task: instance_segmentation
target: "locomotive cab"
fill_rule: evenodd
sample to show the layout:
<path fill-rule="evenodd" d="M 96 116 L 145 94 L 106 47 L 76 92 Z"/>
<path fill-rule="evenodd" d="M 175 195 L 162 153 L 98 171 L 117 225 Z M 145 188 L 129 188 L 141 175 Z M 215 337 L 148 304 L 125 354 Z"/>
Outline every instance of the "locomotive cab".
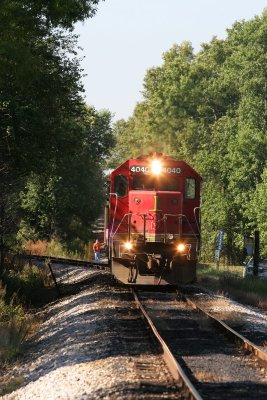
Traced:
<path fill-rule="evenodd" d="M 200 222 L 199 218 L 200 188 L 201 177 L 187 163 L 159 154 L 154 154 L 129 160 L 112 172 L 110 179 L 111 187 L 109 203 L 109 221 L 106 236 L 109 247 L 109 256 L 114 276 L 126 284 L 184 284 L 192 282 L 196 279 L 196 266 L 200 243 Z"/>

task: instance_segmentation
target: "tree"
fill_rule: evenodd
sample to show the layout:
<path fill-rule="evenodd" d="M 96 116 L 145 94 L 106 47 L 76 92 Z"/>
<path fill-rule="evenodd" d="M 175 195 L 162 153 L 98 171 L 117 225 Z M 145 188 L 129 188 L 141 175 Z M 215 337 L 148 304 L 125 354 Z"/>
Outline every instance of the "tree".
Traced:
<path fill-rule="evenodd" d="M 212 245 L 219 229 L 224 231 L 227 245 L 224 250 L 229 261 L 237 261 L 240 254 L 242 236 L 253 224 L 252 216 L 249 210 L 256 205 L 251 201 L 251 195 L 261 182 L 263 172 L 266 165 L 267 141 L 266 137 L 267 115 L 267 79 L 266 75 L 267 65 L 267 13 L 265 10 L 262 15 L 249 21 L 236 22 L 230 30 L 225 40 L 212 39 L 210 43 L 204 44 L 198 54 L 194 54 L 192 47 L 189 43 L 174 46 L 163 55 L 163 65 L 151 69 L 147 72 L 144 82 L 144 101 L 138 104 L 132 117 L 120 125 L 119 136 L 116 147 L 116 153 L 126 155 L 127 151 L 125 143 L 129 143 L 129 129 L 131 129 L 138 148 L 153 149 L 188 161 L 203 176 L 203 192 L 202 211 L 203 237 L 207 239 L 204 247 L 207 257 L 213 257 Z M 264 207 L 257 214 L 262 216 L 265 211 Z"/>
<path fill-rule="evenodd" d="M 79 150 L 81 137 L 79 130 L 82 124 L 85 128 L 87 115 L 82 95 L 81 70 L 76 54 L 76 37 L 71 33 L 75 22 L 95 15 L 98 0 L 72 0 L 60 1 L 22 0 L 2 0 L 0 7 L 0 53 L 1 57 L 0 72 L 0 189 L 2 196 L 0 200 L 1 216 L 0 232 L 1 242 L 0 253 L 4 254 L 5 241 L 11 236 L 15 235 L 20 217 L 20 205 L 18 201 L 10 208 L 13 198 L 19 199 L 19 192 L 37 176 L 51 177 L 58 176 L 57 169 L 62 168 L 67 161 L 66 154 L 72 159 Z"/>
<path fill-rule="evenodd" d="M 98 112 L 92 107 L 86 107 L 84 118 L 79 121 L 79 145 L 74 152 L 65 155 L 65 159 L 54 165 L 54 171 L 48 170 L 46 174 L 32 174 L 21 194 L 23 217 L 19 234 L 20 239 L 51 239 L 56 237 L 69 244 L 77 238 L 86 241 L 90 236 L 90 226 L 101 212 L 105 197 L 103 172 L 101 167 L 113 143 L 113 139 L 111 127 L 111 114 L 107 111 Z"/>

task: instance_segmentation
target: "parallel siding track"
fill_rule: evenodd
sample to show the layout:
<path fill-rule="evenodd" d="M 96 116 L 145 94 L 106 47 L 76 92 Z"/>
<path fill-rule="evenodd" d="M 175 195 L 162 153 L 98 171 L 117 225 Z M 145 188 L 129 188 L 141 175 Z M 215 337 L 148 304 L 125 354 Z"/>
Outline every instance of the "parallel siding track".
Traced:
<path fill-rule="evenodd" d="M 255 345 L 244 338 L 224 323 L 215 319 L 203 310 L 195 311 L 196 306 L 190 301 L 177 302 L 177 294 L 148 292 L 140 291 L 138 294 L 134 292 L 136 302 L 151 330 L 161 344 L 163 357 L 176 379 L 182 380 L 188 389 L 189 398 L 217 399 L 267 399 L 267 383 L 266 366 L 267 354 Z M 223 327 L 224 333 L 220 333 Z"/>
<path fill-rule="evenodd" d="M 20 257 L 30 260 L 28 261 L 30 262 L 34 262 L 34 260 L 41 261 L 54 264 L 70 265 L 75 266 L 92 267 L 96 269 L 99 269 L 106 270 L 110 271 L 111 269 L 107 261 L 100 262 L 98 261 L 90 260 L 86 261 L 77 259 L 71 259 L 56 257 L 48 256 L 28 255 L 24 255 Z"/>
<path fill-rule="evenodd" d="M 68 267 L 80 269 L 81 268 L 85 270 L 85 272 L 93 269 L 98 270 L 111 271 L 108 261 L 98 262 L 91 260 L 86 261 L 82 260 L 71 259 L 56 257 L 45 256 L 31 255 L 19 255 L 18 258 L 28 261 L 31 264 L 37 263 L 37 265 L 44 266 L 44 264 L 48 266 L 58 294 L 60 296 L 64 295 L 73 294 L 79 291 L 84 286 L 90 283 L 91 279 L 90 276 L 86 276 L 82 279 L 76 280 L 72 276 L 71 282 L 62 282 L 61 276 L 58 273 L 58 267 L 66 267 L 66 271 L 64 271 L 64 276 L 68 271 Z"/>

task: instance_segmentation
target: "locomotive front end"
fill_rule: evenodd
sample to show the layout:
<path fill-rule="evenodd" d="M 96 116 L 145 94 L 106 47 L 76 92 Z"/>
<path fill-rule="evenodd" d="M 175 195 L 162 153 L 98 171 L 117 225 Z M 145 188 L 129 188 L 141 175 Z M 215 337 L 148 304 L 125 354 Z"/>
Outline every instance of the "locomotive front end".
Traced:
<path fill-rule="evenodd" d="M 199 223 L 199 177 L 193 169 L 183 162 L 167 157 L 153 155 L 130 160 L 114 171 L 111 180 L 109 241 L 112 273 L 121 281 L 127 284 L 182 284 L 193 282 L 196 278 L 196 263 L 200 240 Z"/>

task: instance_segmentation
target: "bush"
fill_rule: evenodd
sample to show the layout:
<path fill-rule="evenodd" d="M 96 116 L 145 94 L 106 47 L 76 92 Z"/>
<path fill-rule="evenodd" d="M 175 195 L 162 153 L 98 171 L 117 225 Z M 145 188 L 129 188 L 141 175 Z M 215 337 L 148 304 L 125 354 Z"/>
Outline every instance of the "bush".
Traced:
<path fill-rule="evenodd" d="M 39 240 L 35 241 L 31 240 L 27 242 L 24 247 L 25 247 L 26 252 L 36 255 L 40 255 L 41 256 L 46 254 L 48 245 L 46 241 Z"/>
<path fill-rule="evenodd" d="M 44 256 L 58 257 L 76 259 L 82 259 L 86 260 L 91 259 L 93 254 L 92 250 L 92 246 L 93 242 L 85 243 L 78 238 L 67 244 L 54 239 L 48 242 L 44 240 L 30 241 L 26 242 L 20 250 L 29 254 Z"/>
<path fill-rule="evenodd" d="M 4 272 L 2 276 L 2 281 L 0 281 L 0 361 L 4 362 L 10 359 L 19 352 L 21 343 L 27 334 L 36 324 L 34 318 L 27 313 L 27 307 L 40 303 L 40 299 L 44 294 L 44 288 L 50 284 L 51 280 L 47 267 L 42 269 L 28 264 L 24 266 L 15 265 L 14 269 Z"/>
<path fill-rule="evenodd" d="M 18 298 L 20 303 L 27 305 L 34 305 L 38 299 L 40 295 L 40 289 L 44 288 L 48 279 L 48 272 L 46 269 L 42 269 L 28 264 L 17 270 L 10 270 L 4 273 L 2 277 L 3 282 L 6 286 L 6 300 L 9 302 L 15 293 Z"/>
<path fill-rule="evenodd" d="M 14 294 L 10 302 L 6 303 L 6 289 L 0 280 L 0 360 L 5 361 L 9 359 L 15 355 L 19 350 L 21 342 L 25 335 L 27 330 L 27 319 L 23 307 L 17 303 L 16 295 Z"/>

